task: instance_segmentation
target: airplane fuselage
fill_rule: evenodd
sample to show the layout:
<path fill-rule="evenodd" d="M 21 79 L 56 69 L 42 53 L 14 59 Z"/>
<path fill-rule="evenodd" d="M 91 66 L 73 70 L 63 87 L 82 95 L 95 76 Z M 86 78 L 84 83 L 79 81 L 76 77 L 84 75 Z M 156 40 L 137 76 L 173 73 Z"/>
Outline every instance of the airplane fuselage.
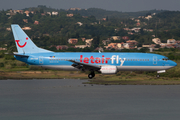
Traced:
<path fill-rule="evenodd" d="M 168 60 L 166 60 L 166 57 L 161 55 L 156 54 L 144 53 L 95 53 L 91 52 L 87 53 L 79 52 L 65 52 L 61 53 L 55 52 L 53 53 L 43 53 L 39 54 L 39 53 L 28 54 L 29 56 L 30 57 L 25 57 L 15 56 L 17 60 L 19 60 L 31 65 L 36 65 L 41 66 L 47 68 L 63 70 L 79 70 L 70 65 L 73 63 L 69 60 L 79 61 L 78 62 L 82 63 L 95 65 L 102 66 L 110 65 L 113 66 L 117 66 L 118 71 L 122 70 L 139 71 L 156 71 L 169 69 L 173 67 L 176 63 L 172 61 Z"/>

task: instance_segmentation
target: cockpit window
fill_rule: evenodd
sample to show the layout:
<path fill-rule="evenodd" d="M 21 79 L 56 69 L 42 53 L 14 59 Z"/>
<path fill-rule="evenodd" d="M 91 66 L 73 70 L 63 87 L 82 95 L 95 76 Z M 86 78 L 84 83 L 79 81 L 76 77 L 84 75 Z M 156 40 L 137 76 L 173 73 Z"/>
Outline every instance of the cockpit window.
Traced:
<path fill-rule="evenodd" d="M 166 61 L 170 59 L 167 58 L 163 58 L 162 60 Z"/>

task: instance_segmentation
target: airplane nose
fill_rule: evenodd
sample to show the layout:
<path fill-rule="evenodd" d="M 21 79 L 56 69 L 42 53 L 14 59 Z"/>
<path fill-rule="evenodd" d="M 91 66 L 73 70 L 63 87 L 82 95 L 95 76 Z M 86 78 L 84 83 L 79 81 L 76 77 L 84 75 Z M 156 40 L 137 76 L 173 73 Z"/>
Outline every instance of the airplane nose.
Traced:
<path fill-rule="evenodd" d="M 177 66 L 177 63 L 173 61 L 171 61 L 171 65 L 173 66 Z"/>

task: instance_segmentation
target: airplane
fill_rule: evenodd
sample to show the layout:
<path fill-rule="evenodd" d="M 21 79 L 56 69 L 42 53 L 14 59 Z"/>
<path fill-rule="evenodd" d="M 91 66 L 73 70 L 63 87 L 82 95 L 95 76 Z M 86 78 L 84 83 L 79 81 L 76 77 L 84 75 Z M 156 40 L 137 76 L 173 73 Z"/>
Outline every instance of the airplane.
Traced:
<path fill-rule="evenodd" d="M 111 52 L 101 52 L 103 53 L 97 52 L 55 52 L 51 51 L 41 48 L 37 47 L 24 31 L 21 28 L 18 24 L 12 24 L 11 26 L 17 49 L 18 52 L 14 52 L 13 54 L 16 59 L 20 61 L 24 62 L 30 65 L 35 65 L 50 69 L 65 70 L 70 70 L 70 71 L 74 70 L 89 71 L 88 78 L 91 79 L 96 76 L 95 75 L 95 71 L 99 73 L 106 74 L 115 74 L 119 71 L 157 71 L 157 77 L 159 77 L 159 73 L 162 73 L 169 69 L 174 67 L 178 65 L 174 62 L 175 61 L 170 60 L 166 57 L 161 55 L 149 53 L 141 53 Z"/>

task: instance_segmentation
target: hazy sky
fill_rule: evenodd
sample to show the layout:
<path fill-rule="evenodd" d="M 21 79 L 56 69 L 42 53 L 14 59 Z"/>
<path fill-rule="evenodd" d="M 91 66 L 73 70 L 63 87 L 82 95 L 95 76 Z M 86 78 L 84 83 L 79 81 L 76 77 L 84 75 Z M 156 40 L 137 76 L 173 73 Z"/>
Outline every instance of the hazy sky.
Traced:
<path fill-rule="evenodd" d="M 76 7 L 88 9 L 86 8 L 100 8 L 108 10 L 113 10 L 125 12 L 133 12 L 145 10 L 160 9 L 167 10 L 171 10 L 180 11 L 180 0 L 0 0 L 0 10 L 5 9 L 3 10 L 12 9 L 21 9 L 29 7 L 36 7 L 39 5 L 45 5 L 48 7 L 59 9 L 67 9 Z"/>

